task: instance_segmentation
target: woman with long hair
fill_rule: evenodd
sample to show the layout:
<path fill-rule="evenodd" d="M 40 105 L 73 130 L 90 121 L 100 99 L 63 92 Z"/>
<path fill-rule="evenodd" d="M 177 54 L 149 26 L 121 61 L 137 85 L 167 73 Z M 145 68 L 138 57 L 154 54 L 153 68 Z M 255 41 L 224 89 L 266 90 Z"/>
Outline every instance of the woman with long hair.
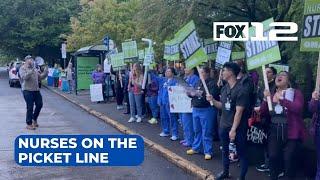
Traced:
<path fill-rule="evenodd" d="M 294 179 L 296 170 L 297 160 L 296 156 L 298 153 L 299 148 L 305 136 L 305 131 L 303 121 L 303 110 L 304 100 L 302 92 L 298 89 L 295 89 L 293 85 L 293 80 L 288 72 L 283 71 L 278 74 L 277 75 L 275 80 L 276 90 L 272 95 L 269 90 L 265 90 L 264 95 L 264 102 L 262 103 L 260 108 L 261 116 L 270 118 L 271 122 L 268 137 L 268 145 L 270 173 L 271 179 L 277 179 L 283 168 L 286 178 Z M 269 112 L 269 111 L 266 99 L 268 96 L 271 97 L 273 110 Z"/>
<path fill-rule="evenodd" d="M 135 121 L 138 122 L 142 122 L 142 95 L 143 93 L 142 88 L 143 78 L 142 69 L 139 63 L 135 63 L 133 66 L 131 74 L 129 80 L 128 88 L 129 94 L 130 112 L 131 116 L 128 122 L 130 123 Z M 136 112 L 137 110 L 137 114 L 136 116 Z"/>

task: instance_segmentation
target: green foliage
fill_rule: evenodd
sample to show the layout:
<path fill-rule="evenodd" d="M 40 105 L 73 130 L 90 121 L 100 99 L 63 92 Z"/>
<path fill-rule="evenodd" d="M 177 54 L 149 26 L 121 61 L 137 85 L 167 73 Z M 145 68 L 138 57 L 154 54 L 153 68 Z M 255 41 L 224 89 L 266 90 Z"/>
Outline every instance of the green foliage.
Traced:
<path fill-rule="evenodd" d="M 137 29 L 135 16 L 141 4 L 140 0 L 131 1 L 119 2 L 115 0 L 96 0 L 88 4 L 86 1 L 82 1 L 83 5 L 83 11 L 76 17 L 71 18 L 72 34 L 67 38 L 68 42 L 68 50 L 74 51 L 84 46 L 101 43 L 103 37 L 107 34 L 119 45 L 126 39 L 137 39 L 142 37 L 139 34 L 140 29 Z"/>
<path fill-rule="evenodd" d="M 71 16 L 73 16 L 80 10 L 79 1 L 77 0 L 54 0 L 56 1 L 48 0 L 0 0 L 0 40 L 1 38 L 0 48 L 8 54 L 22 55 L 29 54 L 38 54 L 40 47 L 51 47 L 56 48 L 60 46 L 61 40 L 59 36 L 70 31 L 69 21 Z"/>

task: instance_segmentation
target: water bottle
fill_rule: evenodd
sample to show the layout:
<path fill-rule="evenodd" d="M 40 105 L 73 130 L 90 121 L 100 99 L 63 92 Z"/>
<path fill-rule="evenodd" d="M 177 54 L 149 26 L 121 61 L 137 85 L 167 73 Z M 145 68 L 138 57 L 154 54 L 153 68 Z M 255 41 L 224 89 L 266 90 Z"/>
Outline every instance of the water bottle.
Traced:
<path fill-rule="evenodd" d="M 229 158 L 231 162 L 234 162 L 238 160 L 236 146 L 234 142 L 230 142 L 229 145 Z"/>

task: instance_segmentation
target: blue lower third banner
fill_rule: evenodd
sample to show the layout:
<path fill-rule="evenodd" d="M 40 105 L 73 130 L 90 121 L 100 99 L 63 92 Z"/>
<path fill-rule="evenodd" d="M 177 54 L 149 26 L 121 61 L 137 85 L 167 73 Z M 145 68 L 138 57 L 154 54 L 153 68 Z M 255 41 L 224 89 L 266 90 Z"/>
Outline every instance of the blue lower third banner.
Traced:
<path fill-rule="evenodd" d="M 139 166 L 144 160 L 144 141 L 140 136 L 134 135 L 21 135 L 15 139 L 15 159 L 16 163 L 22 166 Z"/>

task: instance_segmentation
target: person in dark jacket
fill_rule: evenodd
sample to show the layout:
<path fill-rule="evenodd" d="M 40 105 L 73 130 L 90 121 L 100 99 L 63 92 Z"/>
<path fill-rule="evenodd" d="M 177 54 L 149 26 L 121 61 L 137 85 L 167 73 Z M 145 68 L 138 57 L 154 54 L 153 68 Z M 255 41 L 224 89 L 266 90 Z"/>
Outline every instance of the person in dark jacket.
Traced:
<path fill-rule="evenodd" d="M 196 92 L 189 92 L 188 95 L 193 98 L 191 102 L 193 110 L 193 122 L 194 136 L 194 140 L 192 144 L 192 148 L 187 151 L 187 154 L 190 155 L 196 154 L 202 152 L 205 154 L 205 160 L 209 160 L 212 159 L 213 153 L 212 144 L 213 146 L 213 139 L 212 132 L 214 123 L 217 123 L 217 109 L 211 106 L 209 101 L 206 99 L 206 95 L 205 89 L 201 80 L 196 87 Z M 218 88 L 215 81 L 210 78 L 210 69 L 207 67 L 205 67 L 200 70 L 200 77 L 204 79 L 208 87 L 209 92 L 211 96 L 217 99 L 218 97 Z M 213 120 L 212 117 L 216 117 Z"/>
<path fill-rule="evenodd" d="M 266 70 L 266 74 L 270 91 L 272 94 L 276 92 L 276 90 L 275 79 L 277 74 L 277 70 L 273 67 L 267 67 Z M 261 172 L 266 172 L 270 171 L 269 166 L 269 157 L 267 144 L 265 144 L 264 147 L 264 163 L 256 167 L 257 170 Z M 257 96 L 256 107 L 253 109 L 258 113 L 259 113 L 261 102 L 262 104 L 264 96 L 263 94 L 264 88 L 265 90 L 264 86 L 258 86 L 257 91 Z M 264 126 L 264 129 L 267 133 L 269 129 L 269 126 Z M 264 122 L 266 122 L 270 121 L 269 119 L 265 119 Z M 281 172 L 280 174 L 282 174 Z"/>
<path fill-rule="evenodd" d="M 126 69 L 124 74 L 124 78 L 123 80 L 124 84 L 123 84 L 125 88 L 123 88 L 124 98 L 124 99 L 126 103 L 126 112 L 123 113 L 125 114 L 130 114 L 130 108 L 129 97 L 129 93 L 127 88 L 125 87 L 127 87 L 129 83 L 130 71 L 127 69 Z"/>
<path fill-rule="evenodd" d="M 305 131 L 303 121 L 303 110 L 304 100 L 302 92 L 300 90 L 292 88 L 292 81 L 288 72 L 282 71 L 277 76 L 275 82 L 277 88 L 276 92 L 272 94 L 267 90 L 265 90 L 264 95 L 265 96 L 264 101 L 261 105 L 260 110 L 262 118 L 267 116 L 271 119 L 270 130 L 268 136 L 268 146 L 270 169 L 270 175 L 271 179 L 278 179 L 278 176 L 282 169 L 281 164 L 284 159 L 284 169 L 286 178 L 293 179 L 295 178 L 297 159 L 298 150 L 305 137 Z M 269 111 L 266 99 L 269 95 L 271 97 L 273 110 Z"/>
<path fill-rule="evenodd" d="M 124 91 L 124 90 L 126 86 L 124 86 L 125 72 L 124 70 L 119 70 L 117 74 L 116 81 L 116 96 L 117 106 L 117 110 L 122 110 L 123 108 Z"/>
<path fill-rule="evenodd" d="M 152 117 L 148 122 L 151 124 L 156 124 L 159 122 L 157 121 L 159 114 L 159 108 L 157 103 L 159 86 L 157 79 L 157 75 L 158 76 L 155 70 L 150 70 L 148 76 L 147 95 L 148 103 L 151 111 Z"/>
<path fill-rule="evenodd" d="M 309 102 L 309 104 L 308 108 L 311 113 L 313 113 L 312 122 L 312 126 L 311 133 L 314 137 L 315 142 L 316 146 L 317 156 L 317 170 L 315 179 L 317 180 L 320 179 L 320 118 L 319 120 L 320 116 L 319 115 L 320 109 L 319 92 L 315 91 L 312 94 L 312 98 Z"/>

